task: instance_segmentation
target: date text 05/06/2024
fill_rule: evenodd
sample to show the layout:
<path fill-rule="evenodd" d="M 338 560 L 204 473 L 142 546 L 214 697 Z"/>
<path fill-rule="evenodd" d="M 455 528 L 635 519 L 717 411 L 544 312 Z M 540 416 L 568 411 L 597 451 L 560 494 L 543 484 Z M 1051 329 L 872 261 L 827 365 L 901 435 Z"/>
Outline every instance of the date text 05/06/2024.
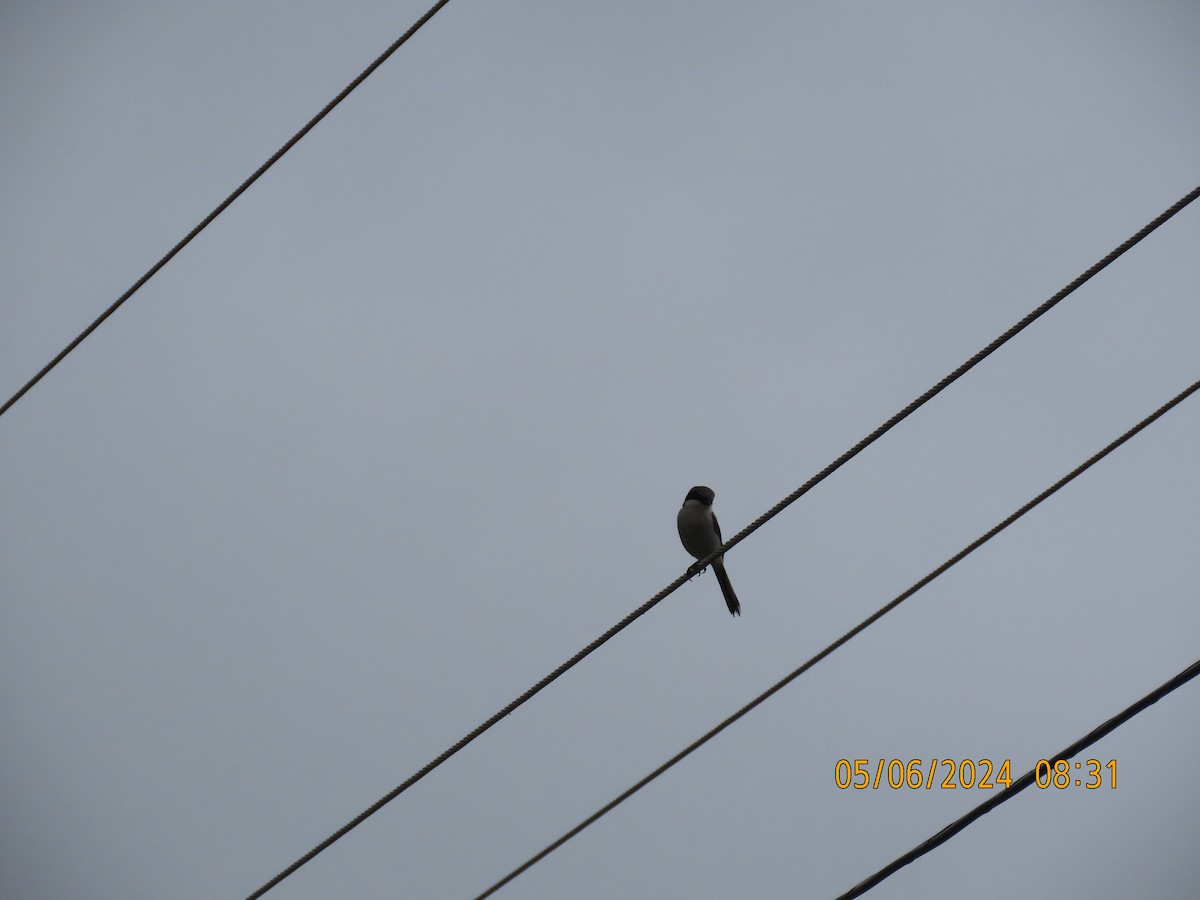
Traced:
<path fill-rule="evenodd" d="M 873 766 L 868 759 L 839 759 L 834 766 L 835 785 L 840 789 L 930 789 L 936 786 L 942 789 L 993 789 L 998 786 L 1008 788 L 1012 785 L 1011 760 L 971 759 L 954 760 L 933 758 L 927 762 L 923 760 L 878 759 Z M 1076 762 L 1042 759 L 1035 765 L 1035 785 L 1042 789 L 1063 789 L 1078 787 L 1093 790 L 1105 787 L 1115 789 L 1117 785 L 1117 761 L 1090 759 Z M 939 767 L 943 773 L 939 780 Z"/>

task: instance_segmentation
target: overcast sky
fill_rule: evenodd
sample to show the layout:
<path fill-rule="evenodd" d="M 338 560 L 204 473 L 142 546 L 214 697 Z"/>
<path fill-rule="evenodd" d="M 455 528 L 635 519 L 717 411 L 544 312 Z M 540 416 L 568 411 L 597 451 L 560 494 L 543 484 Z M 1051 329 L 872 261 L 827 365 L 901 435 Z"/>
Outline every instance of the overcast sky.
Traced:
<path fill-rule="evenodd" d="M 1200 182 L 1200 6 L 1191 1 L 951 3 L 453 2 L 0 421 L 0 896 L 17 899 L 242 898 L 677 577 L 687 566 L 674 515 L 690 486 L 708 484 L 729 537 Z M 808 658 L 1200 376 L 1200 204 L 1189 209 L 728 555 L 744 616 L 730 618 L 711 573 L 692 582 L 268 895 L 280 898 L 472 897 Z M 504 890 L 503 897 L 834 897 L 994 793 L 982 790 L 838 790 L 838 759 L 992 759 L 1020 774 L 1200 658 L 1200 397 L 1193 398 Z M 6 3 L 0 17 L 0 392 L 6 399 L 424 12 L 426 2 L 42 2 Z M 875 890 L 872 898 L 1193 897 L 1200 878 L 1200 684 L 1189 684 L 1084 754 L 1118 766 L 1117 789 L 1028 790 Z"/>

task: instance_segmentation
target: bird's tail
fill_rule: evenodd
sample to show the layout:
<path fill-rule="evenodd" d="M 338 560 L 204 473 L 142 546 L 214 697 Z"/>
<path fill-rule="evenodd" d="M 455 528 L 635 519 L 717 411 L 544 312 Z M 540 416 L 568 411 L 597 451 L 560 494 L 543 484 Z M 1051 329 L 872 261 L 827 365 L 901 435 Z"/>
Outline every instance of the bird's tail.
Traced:
<path fill-rule="evenodd" d="M 741 612 L 739 601 L 721 559 L 713 561 L 712 566 L 731 615 L 740 616 Z"/>

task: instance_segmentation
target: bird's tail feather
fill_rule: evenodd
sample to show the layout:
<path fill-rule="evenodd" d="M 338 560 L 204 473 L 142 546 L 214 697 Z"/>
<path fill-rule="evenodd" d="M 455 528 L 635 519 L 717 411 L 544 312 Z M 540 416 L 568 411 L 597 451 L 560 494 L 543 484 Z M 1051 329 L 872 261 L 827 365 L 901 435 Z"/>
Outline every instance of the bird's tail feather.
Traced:
<path fill-rule="evenodd" d="M 716 560 L 712 564 L 715 575 L 718 581 L 726 603 L 731 615 L 740 616 L 741 612 L 739 601 L 723 564 L 722 560 Z"/>

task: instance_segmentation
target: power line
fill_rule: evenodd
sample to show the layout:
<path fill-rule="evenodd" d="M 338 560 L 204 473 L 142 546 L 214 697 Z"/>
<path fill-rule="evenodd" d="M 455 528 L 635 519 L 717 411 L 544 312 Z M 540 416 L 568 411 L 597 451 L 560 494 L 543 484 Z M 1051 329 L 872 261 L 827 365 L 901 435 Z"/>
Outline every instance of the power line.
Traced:
<path fill-rule="evenodd" d="M 439 0 L 432 7 L 325 106 L 183 238 L 176 244 L 111 305 L 0 407 L 1 416 L 94 331 L 256 181 L 398 49 L 435 15 L 450 0 Z"/>
<path fill-rule="evenodd" d="M 996 350 L 1080 287 L 1200 196 L 1199 185 L 1084 272 L 873 431 L 707 557 L 696 562 L 690 569 L 493 715 L 248 896 L 246 900 L 254 900 L 343 837 L 466 746 L 514 711 L 684 584 L 692 572 L 710 563 L 717 556 L 740 542 L 832 474 Z"/>
<path fill-rule="evenodd" d="M 1197 381 L 974 541 L 782 679 L 608 803 L 499 880 L 475 899 L 484 900 L 661 775 L 798 677 L 1016 521 L 1148 426 L 1200 388 L 1200 381 Z"/>
<path fill-rule="evenodd" d="M 864 449 L 926 402 L 931 399 L 1017 334 L 1076 290 L 1200 196 L 1200 186 L 1197 186 L 1132 236 L 986 346 L 803 485 L 765 513 L 726 543 L 720 552 L 724 552 L 738 543 Z M 718 554 L 714 554 L 697 565 L 704 565 Z"/>
<path fill-rule="evenodd" d="M 835 900 L 850 900 L 862 895 L 900 869 L 944 843 L 973 822 L 1027 788 L 1035 781 L 1037 770 L 1036 766 L 1002 792 L 992 797 L 948 825 L 936 834 L 841 895 Z M 1173 678 L 1049 759 L 1051 770 L 1056 762 L 1069 759 L 1099 740 L 1133 717 L 1200 674 L 1200 659 Z"/>

